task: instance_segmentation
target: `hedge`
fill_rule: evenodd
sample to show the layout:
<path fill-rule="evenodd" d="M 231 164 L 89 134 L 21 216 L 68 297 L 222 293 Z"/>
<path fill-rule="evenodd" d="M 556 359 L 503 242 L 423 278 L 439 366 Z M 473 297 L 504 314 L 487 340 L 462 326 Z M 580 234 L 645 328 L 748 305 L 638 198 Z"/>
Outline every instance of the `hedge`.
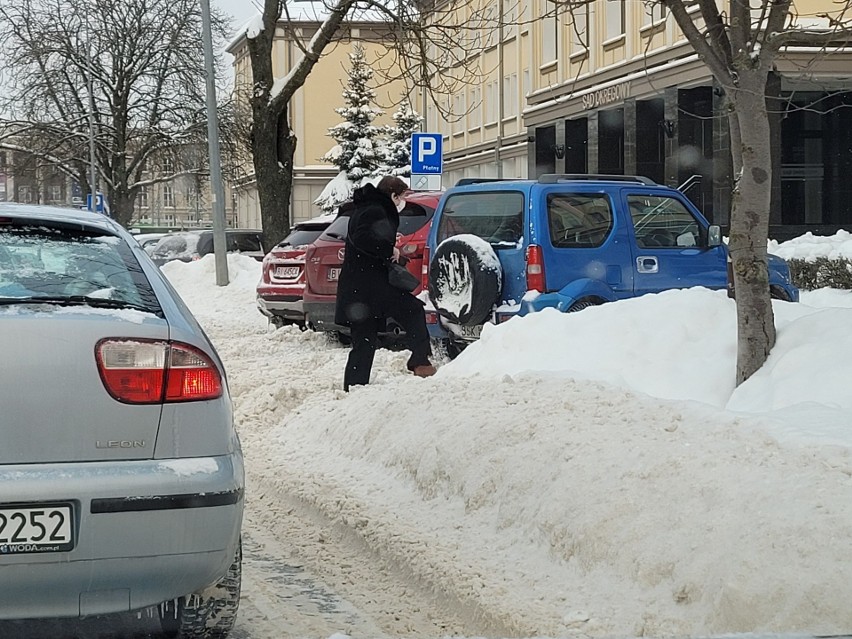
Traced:
<path fill-rule="evenodd" d="M 838 289 L 852 289 L 852 260 L 845 258 L 830 259 L 825 257 L 818 257 L 811 261 L 796 259 L 788 260 L 792 282 L 801 290 L 812 290 L 827 287 Z"/>

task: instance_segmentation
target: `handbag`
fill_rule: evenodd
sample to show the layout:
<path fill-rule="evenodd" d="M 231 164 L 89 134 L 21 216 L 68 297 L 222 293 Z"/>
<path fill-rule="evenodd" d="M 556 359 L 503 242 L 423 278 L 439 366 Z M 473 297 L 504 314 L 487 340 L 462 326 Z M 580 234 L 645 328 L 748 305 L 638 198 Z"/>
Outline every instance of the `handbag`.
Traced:
<path fill-rule="evenodd" d="M 398 289 L 411 293 L 419 286 L 420 282 L 417 277 L 410 272 L 407 268 L 395 262 L 388 262 L 388 281 L 391 286 Z"/>

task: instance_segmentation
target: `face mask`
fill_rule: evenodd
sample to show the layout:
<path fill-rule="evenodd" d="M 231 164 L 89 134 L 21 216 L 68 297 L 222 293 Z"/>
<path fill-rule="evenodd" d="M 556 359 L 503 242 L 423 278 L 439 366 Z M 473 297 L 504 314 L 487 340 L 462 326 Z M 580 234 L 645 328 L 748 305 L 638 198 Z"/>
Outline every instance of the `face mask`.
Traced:
<path fill-rule="evenodd" d="M 399 213 L 400 212 L 402 211 L 406 205 L 406 200 L 402 199 L 401 199 L 397 205 L 397 209 Z"/>

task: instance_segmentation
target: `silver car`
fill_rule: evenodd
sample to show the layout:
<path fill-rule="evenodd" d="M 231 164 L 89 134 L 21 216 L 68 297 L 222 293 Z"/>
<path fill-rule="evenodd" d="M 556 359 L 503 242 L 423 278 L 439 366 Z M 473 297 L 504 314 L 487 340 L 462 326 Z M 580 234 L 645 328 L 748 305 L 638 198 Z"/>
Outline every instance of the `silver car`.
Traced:
<path fill-rule="evenodd" d="M 239 601 L 244 478 L 243 462 L 223 365 L 205 333 L 157 267 L 130 234 L 107 217 L 78 210 L 0 203 L 0 585 L 0 619 L 79 617 L 157 608 L 166 633 L 181 637 L 225 637 L 233 626 Z"/>

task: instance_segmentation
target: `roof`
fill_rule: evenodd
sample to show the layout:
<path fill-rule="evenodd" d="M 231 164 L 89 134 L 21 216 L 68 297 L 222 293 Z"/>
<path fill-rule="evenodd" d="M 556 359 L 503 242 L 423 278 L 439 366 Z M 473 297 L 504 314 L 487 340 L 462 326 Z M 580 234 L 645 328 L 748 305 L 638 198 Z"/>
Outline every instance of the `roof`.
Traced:
<path fill-rule="evenodd" d="M 33 204 L 25 204 L 6 202 L 0 202 L 0 217 L 9 216 L 7 217 L 26 218 L 48 221 L 70 223 L 75 223 L 88 226 L 93 226 L 114 232 L 123 228 L 110 218 L 102 214 L 70 207 L 63 207 Z"/>

